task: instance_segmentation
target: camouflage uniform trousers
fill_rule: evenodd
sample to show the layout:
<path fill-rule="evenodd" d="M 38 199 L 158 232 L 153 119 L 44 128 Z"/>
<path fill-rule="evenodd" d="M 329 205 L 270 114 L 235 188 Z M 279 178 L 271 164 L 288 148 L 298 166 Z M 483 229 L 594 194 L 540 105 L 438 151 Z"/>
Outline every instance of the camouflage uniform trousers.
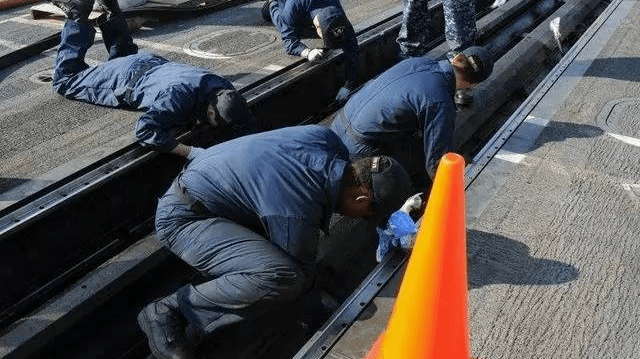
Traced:
<path fill-rule="evenodd" d="M 403 18 L 399 34 L 397 41 L 400 46 L 400 57 L 404 58 L 424 55 L 427 51 L 427 44 L 434 39 L 431 38 L 431 14 L 429 10 L 427 0 L 404 0 Z M 475 44 L 476 31 L 475 12 L 475 1 L 471 0 L 442 0 L 445 24 L 445 37 L 451 52 L 457 52 Z"/>

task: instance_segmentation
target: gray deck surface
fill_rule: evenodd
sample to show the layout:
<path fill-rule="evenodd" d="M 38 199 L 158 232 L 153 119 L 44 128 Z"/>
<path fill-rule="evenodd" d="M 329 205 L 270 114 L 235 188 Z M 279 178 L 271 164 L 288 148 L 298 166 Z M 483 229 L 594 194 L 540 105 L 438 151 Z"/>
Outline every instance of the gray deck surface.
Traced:
<path fill-rule="evenodd" d="M 467 245 L 468 251 L 470 335 L 473 355 L 488 358 L 640 358 L 640 284 L 640 112 L 640 3 L 633 1 L 614 1 L 615 10 L 530 112 L 526 114 L 527 119 L 467 189 Z M 399 275 L 391 281 L 326 357 L 333 359 L 362 358 L 385 326 L 400 279 Z"/>
<path fill-rule="evenodd" d="M 133 142 L 133 125 L 142 112 L 118 110 L 68 100 L 54 93 L 50 83 L 38 83 L 35 79 L 40 75 L 51 75 L 56 48 L 0 71 L 0 209 L 47 185 L 68 175 Z M 169 59 L 207 68 L 231 81 L 239 89 L 301 59 L 285 53 L 277 30 L 261 18 L 260 11 L 263 1 L 253 1 L 246 4 L 196 17 L 160 23 L 156 22 L 147 23 L 132 35 L 141 50 L 159 54 Z M 33 4 L 0 12 L 0 55 L 4 55 L 62 30 L 63 22 L 55 19 L 32 20 L 30 9 Z M 401 11 L 401 0 L 347 0 L 341 2 L 354 26 L 358 31 Z M 87 62 L 92 66 L 106 60 L 106 52 L 98 33 L 95 45 L 87 52 Z M 311 46 L 319 40 L 305 38 L 304 42 Z"/>

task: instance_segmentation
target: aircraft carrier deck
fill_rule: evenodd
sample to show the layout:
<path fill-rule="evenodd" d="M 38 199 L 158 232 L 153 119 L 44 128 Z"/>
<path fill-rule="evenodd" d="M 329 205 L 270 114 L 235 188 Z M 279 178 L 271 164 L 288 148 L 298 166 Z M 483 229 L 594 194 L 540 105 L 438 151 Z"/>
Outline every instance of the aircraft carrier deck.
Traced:
<path fill-rule="evenodd" d="M 466 172 L 470 337 L 474 356 L 489 358 L 640 358 L 637 324 L 640 320 L 638 241 L 640 237 L 640 160 L 638 47 L 640 4 L 629 0 L 509 0 L 498 8 L 478 1 L 478 43 L 490 48 L 497 60 L 493 76 L 476 89 L 472 107 L 459 110 L 456 126 L 456 147 L 470 160 Z M 56 36 L 62 25 L 59 18 L 32 19 L 31 4 L 0 11 L 0 262 L 0 358 L 143 358 L 149 355 L 146 340 L 135 324 L 135 313 L 148 301 L 197 276 L 154 240 L 151 224 L 156 200 L 183 164 L 177 157 L 150 152 L 134 144 L 131 129 L 140 112 L 104 108 L 71 101 L 54 94 L 47 80 L 55 52 Z M 166 20 L 166 9 L 138 9 L 129 15 L 140 47 L 174 60 L 207 67 L 233 81 L 247 99 L 263 129 L 331 120 L 332 98 L 341 83 L 342 57 L 338 51 L 323 65 L 313 65 L 285 54 L 275 29 L 260 18 L 260 2 L 222 4 L 214 11 L 186 11 Z M 227 330 L 200 349 L 202 358 L 274 359 L 295 358 L 362 359 L 387 322 L 406 257 L 398 253 L 377 265 L 374 260 L 375 236 L 370 225 L 337 216 L 332 221 L 332 235 L 322 239 L 318 262 L 324 289 L 334 300 L 333 314 L 310 319 L 293 307 L 257 322 Z M 358 74 L 362 83 L 393 63 L 401 1 L 343 1 L 358 34 L 361 51 Z M 234 136 L 230 133 L 184 132 L 184 141 L 207 146 Z M 87 55 L 93 65 L 106 59 L 99 40 Z M 434 38 L 432 56 L 442 56 L 446 49 L 441 36 Z M 442 26 L 438 1 L 433 4 L 435 27 Z M 555 33 L 551 21 L 560 21 Z"/>

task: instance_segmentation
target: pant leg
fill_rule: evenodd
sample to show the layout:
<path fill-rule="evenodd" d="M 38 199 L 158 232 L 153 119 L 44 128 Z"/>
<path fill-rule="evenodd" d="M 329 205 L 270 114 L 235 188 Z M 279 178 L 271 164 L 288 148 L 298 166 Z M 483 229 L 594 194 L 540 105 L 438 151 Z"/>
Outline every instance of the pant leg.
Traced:
<path fill-rule="evenodd" d="M 59 89 L 65 87 L 65 85 L 73 76 L 89 67 L 84 60 L 87 51 L 93 43 L 95 35 L 95 29 L 86 23 L 81 23 L 67 20 L 64 25 L 61 35 L 61 41 L 57 52 L 52 82 L 56 92 L 60 92 Z"/>
<path fill-rule="evenodd" d="M 398 37 L 396 41 L 399 45 L 400 49 L 399 58 L 404 59 L 410 57 L 422 56 L 426 53 L 428 44 L 431 39 L 430 23 L 431 15 L 428 6 L 428 0 L 404 0 L 403 17 Z"/>
<path fill-rule="evenodd" d="M 281 16 L 281 12 L 285 5 L 285 0 L 273 0 L 270 5 L 269 10 L 272 23 L 281 34 L 283 30 L 288 27 L 284 23 Z"/>
<path fill-rule="evenodd" d="M 180 310 L 199 335 L 208 335 L 225 325 L 256 317 L 284 303 L 292 301 L 300 295 L 307 285 L 305 275 L 295 259 L 257 233 L 230 220 L 223 218 L 207 218 L 176 202 L 171 192 L 160 201 L 156 222 L 161 241 L 184 261 L 205 275 L 208 280 L 199 284 L 188 284 L 177 291 Z"/>
<path fill-rule="evenodd" d="M 451 51 L 458 52 L 463 50 L 475 44 L 476 33 L 475 4 L 475 0 L 443 0 L 443 5 L 445 25 L 445 37 Z"/>
<path fill-rule="evenodd" d="M 132 75 L 132 69 L 139 60 L 134 56 L 129 56 L 108 61 L 98 66 L 88 66 L 84 61 L 87 50 L 93 43 L 95 32 L 94 28 L 86 24 L 72 21 L 66 21 L 61 36 L 61 42 L 58 50 L 53 77 L 53 87 L 56 92 L 68 98 L 102 106 L 117 107 L 123 105 L 122 96 Z"/>
<path fill-rule="evenodd" d="M 116 58 L 138 53 L 138 48 L 133 41 L 129 31 L 127 23 L 122 13 L 120 12 L 105 20 L 98 23 L 102 34 L 104 43 L 109 55 L 109 60 Z"/>

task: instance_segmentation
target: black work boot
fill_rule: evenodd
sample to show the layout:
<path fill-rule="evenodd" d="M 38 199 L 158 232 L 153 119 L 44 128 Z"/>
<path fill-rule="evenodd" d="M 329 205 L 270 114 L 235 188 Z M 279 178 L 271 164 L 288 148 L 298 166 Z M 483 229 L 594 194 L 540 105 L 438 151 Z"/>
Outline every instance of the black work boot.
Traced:
<path fill-rule="evenodd" d="M 139 325 L 146 335 L 148 339 L 150 348 L 154 356 L 159 359 L 189 359 L 194 357 L 188 344 L 185 335 L 186 321 L 179 309 L 177 301 L 177 296 L 175 293 L 171 295 L 153 302 L 144 307 L 138 314 L 137 319 Z"/>
<path fill-rule="evenodd" d="M 51 3 L 59 8 L 64 12 L 67 19 L 78 22 L 87 22 L 89 15 L 92 11 L 94 0 L 50 0 Z"/>
<path fill-rule="evenodd" d="M 105 13 L 96 19 L 102 34 L 104 44 L 109 54 L 109 60 L 137 53 L 138 49 L 133 40 L 129 31 L 128 26 L 123 13 L 116 13 L 112 15 L 108 13 Z"/>
<path fill-rule="evenodd" d="M 261 9 L 261 14 L 264 20 L 268 22 L 272 22 L 271 16 L 270 13 L 270 5 L 273 0 L 266 0 Z"/>
<path fill-rule="evenodd" d="M 103 11 L 108 14 L 109 17 L 112 17 L 122 12 L 120 8 L 117 0 L 97 0 L 98 7 Z"/>

